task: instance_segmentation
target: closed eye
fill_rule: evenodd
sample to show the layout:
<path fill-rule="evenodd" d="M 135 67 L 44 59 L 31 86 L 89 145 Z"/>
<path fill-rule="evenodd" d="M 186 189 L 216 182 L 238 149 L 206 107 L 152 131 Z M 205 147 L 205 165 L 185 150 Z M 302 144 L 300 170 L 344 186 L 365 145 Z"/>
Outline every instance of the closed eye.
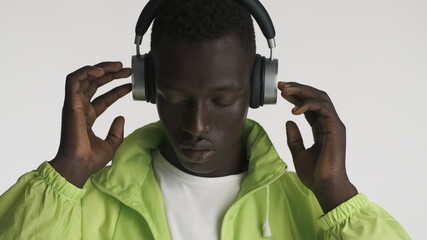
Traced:
<path fill-rule="evenodd" d="M 229 101 L 218 99 L 214 99 L 210 101 L 212 102 L 216 105 L 222 107 L 228 107 L 234 105 L 237 101 L 238 100 L 233 100 Z"/>
<path fill-rule="evenodd" d="M 172 104 L 170 105 L 186 104 L 191 102 L 191 100 L 189 99 L 165 99 L 167 103 Z"/>
<path fill-rule="evenodd" d="M 170 105 L 175 105 L 185 103 L 187 103 L 191 101 L 189 98 L 181 95 L 173 94 L 165 94 L 165 93 L 161 91 L 157 91 L 158 95 L 162 98 L 163 98 L 164 101 Z"/>

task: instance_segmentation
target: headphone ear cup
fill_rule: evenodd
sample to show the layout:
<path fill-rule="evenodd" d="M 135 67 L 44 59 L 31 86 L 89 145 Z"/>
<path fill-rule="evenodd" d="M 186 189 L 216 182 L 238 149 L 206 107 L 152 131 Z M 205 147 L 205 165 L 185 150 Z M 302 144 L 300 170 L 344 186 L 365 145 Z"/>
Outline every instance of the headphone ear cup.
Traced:
<path fill-rule="evenodd" d="M 136 55 L 132 56 L 132 91 L 133 99 L 136 100 L 146 100 L 147 98 L 146 92 L 145 73 L 145 55 Z"/>
<path fill-rule="evenodd" d="M 149 102 L 155 104 L 156 102 L 156 88 L 154 74 L 154 69 L 153 64 L 152 57 L 151 53 L 147 53 L 149 54 L 145 54 L 145 80 L 146 84 L 147 102 Z"/>
<path fill-rule="evenodd" d="M 265 59 L 264 57 L 264 73 L 265 81 L 264 79 L 263 100 L 263 104 L 276 104 L 277 100 L 277 86 L 278 64 L 278 60 L 276 59 Z"/>
<path fill-rule="evenodd" d="M 251 77 L 251 93 L 250 102 L 249 106 L 255 109 L 263 105 L 262 99 L 263 87 L 263 80 L 264 76 L 263 69 L 264 68 L 263 63 L 263 58 L 260 54 L 256 54 Z"/>

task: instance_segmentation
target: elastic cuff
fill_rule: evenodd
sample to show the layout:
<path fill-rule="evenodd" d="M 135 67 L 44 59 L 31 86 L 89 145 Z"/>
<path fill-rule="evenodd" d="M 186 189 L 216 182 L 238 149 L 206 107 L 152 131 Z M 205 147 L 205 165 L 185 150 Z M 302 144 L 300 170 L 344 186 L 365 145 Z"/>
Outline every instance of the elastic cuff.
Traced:
<path fill-rule="evenodd" d="M 343 223 L 363 208 L 367 207 L 370 203 L 367 197 L 364 194 L 360 193 L 343 203 L 338 206 L 319 219 L 317 221 L 320 227 L 325 231 L 331 228 L 336 225 Z"/>
<path fill-rule="evenodd" d="M 38 167 L 37 171 L 39 175 L 49 187 L 50 187 L 56 192 L 71 200 L 76 201 L 82 198 L 86 191 L 85 189 L 78 188 L 69 182 L 64 178 L 46 161 Z"/>

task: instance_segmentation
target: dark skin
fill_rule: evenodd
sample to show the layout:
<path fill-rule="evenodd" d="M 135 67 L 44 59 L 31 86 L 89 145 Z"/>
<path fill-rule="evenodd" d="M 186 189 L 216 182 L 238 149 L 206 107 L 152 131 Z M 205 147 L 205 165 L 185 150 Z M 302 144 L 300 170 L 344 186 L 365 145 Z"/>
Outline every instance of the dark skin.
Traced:
<path fill-rule="evenodd" d="M 250 88 L 249 81 L 253 62 L 253 58 L 244 52 L 238 38 L 232 34 L 219 40 L 207 41 L 195 44 L 167 39 L 162 40 L 159 47 L 152 51 L 156 77 L 157 99 L 157 109 L 166 137 L 161 147 L 161 152 L 166 159 L 177 168 L 194 175 L 208 177 L 225 176 L 242 172 L 248 162 L 244 145 L 241 140 L 241 135 L 243 131 L 248 110 L 250 95 Z M 182 146 L 187 144 L 197 149 L 208 149 L 214 151 L 210 156 L 196 151 L 187 150 L 187 156 Z"/>
<path fill-rule="evenodd" d="M 220 39 L 193 44 L 164 39 L 158 48 L 152 51 L 156 76 L 158 113 L 164 129 L 166 137 L 160 147 L 162 155 L 172 164 L 185 172 L 199 176 L 214 177 L 240 173 L 245 170 L 247 163 L 246 151 L 240 138 L 246 118 L 249 105 L 250 90 L 248 84 L 254 58 L 248 57 L 236 35 L 229 34 Z M 60 147 L 56 156 L 50 163 L 67 180 L 78 187 L 82 187 L 89 177 L 105 166 L 112 158 L 123 137 L 124 117 L 117 117 L 113 122 L 107 137 L 103 140 L 95 135 L 92 130 L 93 122 L 114 102 L 132 90 L 130 84 L 124 84 L 93 100 L 92 98 L 97 88 L 115 79 L 130 77 L 131 72 L 130 68 L 123 68 L 121 62 L 106 62 L 91 66 L 86 66 L 67 76 Z M 357 194 L 357 190 L 348 179 L 345 168 L 345 149 L 346 138 L 345 127 L 339 118 L 328 95 L 323 91 L 297 83 L 279 82 L 278 87 L 284 99 L 295 105 L 291 112 L 296 115 L 304 114 L 312 129 L 315 143 L 309 148 L 305 148 L 297 125 L 290 120 L 286 124 L 288 145 L 292 154 L 298 177 L 315 195 L 322 209 L 326 213 Z M 201 152 L 203 148 L 211 151 Z"/>
<path fill-rule="evenodd" d="M 57 155 L 50 163 L 63 177 L 76 186 L 82 188 L 89 177 L 105 166 L 112 158 L 117 148 L 123 139 L 124 117 L 117 117 L 113 122 L 106 138 L 102 139 L 94 134 L 92 127 L 96 119 L 114 102 L 131 91 L 131 84 L 126 84 L 115 88 L 93 100 L 91 99 L 99 87 L 115 79 L 126 78 L 131 75 L 131 69 L 122 67 L 122 63 L 118 62 L 105 62 L 92 66 L 85 66 L 72 73 L 67 76 L 66 83 L 65 99 L 62 114 L 62 119 L 61 140 Z"/>
<path fill-rule="evenodd" d="M 281 96 L 296 106 L 292 110 L 293 115 L 299 115 L 303 114 L 311 127 L 314 139 L 314 144 L 309 148 L 305 148 L 300 132 L 296 124 L 292 120 L 286 123 L 287 140 L 298 176 L 304 185 L 308 187 L 315 195 L 325 214 L 357 194 L 357 190 L 349 180 L 346 173 L 345 164 L 346 132 L 345 126 L 339 118 L 329 97 L 326 93 L 312 87 L 292 82 L 279 82 L 278 87 L 281 91 Z"/>

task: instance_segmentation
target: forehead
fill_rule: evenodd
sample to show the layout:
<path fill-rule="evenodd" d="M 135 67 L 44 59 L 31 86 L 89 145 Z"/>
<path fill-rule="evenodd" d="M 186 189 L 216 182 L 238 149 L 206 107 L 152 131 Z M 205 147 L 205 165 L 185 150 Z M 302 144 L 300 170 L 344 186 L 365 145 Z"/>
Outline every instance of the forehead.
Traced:
<path fill-rule="evenodd" d="M 164 39 L 155 50 L 152 51 L 156 83 L 159 87 L 166 86 L 189 89 L 217 89 L 226 86 L 233 86 L 237 88 L 241 88 L 249 84 L 253 61 L 247 52 L 245 52 L 240 40 L 235 35 L 227 35 L 220 39 L 205 41 L 197 43 L 192 43 L 168 39 Z"/>

